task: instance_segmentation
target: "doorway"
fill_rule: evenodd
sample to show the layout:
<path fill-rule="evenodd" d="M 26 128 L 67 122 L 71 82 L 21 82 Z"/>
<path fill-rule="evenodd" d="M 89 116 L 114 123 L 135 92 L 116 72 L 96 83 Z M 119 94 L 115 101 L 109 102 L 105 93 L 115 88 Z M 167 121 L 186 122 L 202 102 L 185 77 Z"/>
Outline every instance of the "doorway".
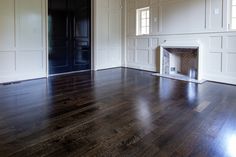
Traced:
<path fill-rule="evenodd" d="M 89 70 L 91 69 L 91 0 L 48 0 L 48 40 L 49 62 L 49 75 L 71 72 Z"/>

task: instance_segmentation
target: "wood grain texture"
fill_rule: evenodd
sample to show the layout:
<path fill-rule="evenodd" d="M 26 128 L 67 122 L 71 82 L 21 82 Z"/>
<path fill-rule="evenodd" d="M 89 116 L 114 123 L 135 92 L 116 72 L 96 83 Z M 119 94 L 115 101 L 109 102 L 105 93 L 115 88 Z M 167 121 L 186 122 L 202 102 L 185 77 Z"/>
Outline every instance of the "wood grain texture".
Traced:
<path fill-rule="evenodd" d="M 191 156 L 205 157 L 209 156 L 220 157 L 225 157 L 232 156 L 232 152 L 230 152 L 230 137 L 236 136 L 236 87 L 232 86 L 208 82 L 201 85 L 156 77 L 147 72 L 129 69 L 119 68 L 95 72 L 88 72 L 52 77 L 48 79 L 43 79 L 24 82 L 5 86 L 0 84 L 0 156 L 3 157 L 58 157 L 99 156 L 133 156 L 184 157 Z M 204 106 L 200 113 L 195 111 L 199 104 Z"/>

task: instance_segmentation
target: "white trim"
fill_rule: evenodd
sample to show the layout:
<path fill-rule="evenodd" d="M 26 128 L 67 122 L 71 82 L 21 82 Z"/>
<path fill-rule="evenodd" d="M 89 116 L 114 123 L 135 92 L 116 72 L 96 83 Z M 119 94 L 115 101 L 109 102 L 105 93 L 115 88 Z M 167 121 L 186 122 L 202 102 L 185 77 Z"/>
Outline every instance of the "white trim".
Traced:
<path fill-rule="evenodd" d="M 48 47 L 49 49 L 48 42 L 48 0 L 45 0 L 45 26 L 46 24 L 45 28 L 46 27 L 45 31 L 46 37 L 45 36 L 46 43 L 45 47 L 46 53 L 46 76 L 48 79 L 49 75 L 49 51 Z"/>
<path fill-rule="evenodd" d="M 228 22 L 228 31 L 236 31 L 236 28 L 232 28 L 232 18 L 233 20 L 232 13 L 232 6 L 233 8 L 232 0 L 228 0 L 228 12 L 227 10 L 228 14 L 227 13 L 228 18 L 227 16 Z M 234 6 L 236 6 L 235 4 Z"/>
<path fill-rule="evenodd" d="M 20 75 L 14 76 L 16 75 L 11 75 L 3 77 L 0 78 L 0 84 L 15 82 L 24 81 L 39 79 L 46 78 L 45 74 L 43 73 L 37 73 L 39 74 L 29 75 L 25 74 L 27 75 Z"/>
<path fill-rule="evenodd" d="M 122 34 L 123 34 L 122 39 L 123 39 L 122 46 L 122 58 L 121 62 L 122 60 L 121 65 L 124 67 L 126 67 L 127 63 L 127 50 L 126 52 L 127 46 L 127 8 L 126 4 L 127 6 L 126 0 L 122 0 L 122 29 L 123 27 Z"/>
<path fill-rule="evenodd" d="M 233 77 L 228 76 L 220 75 L 222 76 L 216 75 L 205 75 L 205 79 L 206 78 L 208 79 L 206 80 L 213 81 L 220 83 L 225 83 L 229 84 L 236 85 L 236 78 L 232 76 Z"/>
<path fill-rule="evenodd" d="M 97 34 L 95 33 L 94 32 L 97 32 L 98 30 L 97 26 L 96 28 L 97 22 L 97 18 L 98 20 L 97 15 L 97 8 L 98 4 L 97 0 L 94 0 L 93 3 L 93 8 L 94 6 L 93 11 L 94 9 L 93 18 L 94 18 L 93 20 L 93 24 L 94 26 L 93 27 L 93 45 L 94 43 L 93 47 L 94 51 L 93 56 L 93 63 L 94 61 L 93 65 L 93 67 L 94 65 L 93 70 L 97 70 L 97 60 L 98 56 L 97 58 L 97 53 L 94 52 L 97 50 Z"/>
<path fill-rule="evenodd" d="M 90 35 L 91 39 L 90 43 L 91 49 L 91 62 L 90 60 L 91 64 L 91 70 L 94 70 L 95 68 L 95 56 L 94 58 L 95 54 L 94 51 L 95 49 L 94 44 L 95 46 L 94 38 L 95 40 L 94 34 L 95 36 L 94 30 L 95 32 L 95 26 L 94 28 L 95 24 L 95 14 L 94 16 L 95 12 L 95 4 L 94 0 L 91 0 L 91 21 L 90 26 L 91 24 L 90 29 L 91 29 L 90 33 L 91 33 Z"/>

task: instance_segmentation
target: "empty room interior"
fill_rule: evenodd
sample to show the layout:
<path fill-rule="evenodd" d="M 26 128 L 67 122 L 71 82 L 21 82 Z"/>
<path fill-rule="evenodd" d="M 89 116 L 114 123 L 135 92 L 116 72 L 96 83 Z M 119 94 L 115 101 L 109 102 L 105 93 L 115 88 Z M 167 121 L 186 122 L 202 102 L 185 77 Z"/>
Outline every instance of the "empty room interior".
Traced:
<path fill-rule="evenodd" d="M 172 157 L 236 157 L 236 0 L 0 0 L 0 157 Z"/>

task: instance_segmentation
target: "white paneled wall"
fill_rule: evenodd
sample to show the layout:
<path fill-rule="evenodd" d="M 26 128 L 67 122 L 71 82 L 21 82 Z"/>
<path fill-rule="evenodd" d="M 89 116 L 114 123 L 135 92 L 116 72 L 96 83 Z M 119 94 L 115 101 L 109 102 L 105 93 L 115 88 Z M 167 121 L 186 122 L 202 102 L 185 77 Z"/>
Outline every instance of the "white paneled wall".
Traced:
<path fill-rule="evenodd" d="M 16 81 L 20 80 L 37 78 L 46 76 L 46 50 L 45 21 L 46 14 L 45 13 L 45 0 L 0 0 L 0 64 L 0 83 L 5 82 Z"/>
<path fill-rule="evenodd" d="M 142 37 L 136 38 L 132 38 L 132 37 L 127 39 L 127 64 L 126 66 L 133 68 L 142 69 L 147 70 L 154 71 L 158 70 L 157 63 L 160 63 L 158 62 L 156 54 L 158 50 L 159 40 L 160 39 L 153 37 L 155 38 Z"/>
<path fill-rule="evenodd" d="M 224 82 L 228 82 L 235 83 L 236 79 L 236 45 L 235 47 L 236 39 L 236 34 L 232 33 L 228 33 L 230 34 L 217 34 L 214 36 L 210 36 L 209 39 L 210 43 L 209 50 L 207 54 L 207 66 L 206 77 L 216 81 Z"/>
<path fill-rule="evenodd" d="M 209 80 L 228 83 L 236 84 L 236 32 L 230 32 L 227 27 L 228 25 L 227 16 L 228 12 L 227 7 L 229 1 L 225 0 L 126 0 L 126 52 L 125 65 L 128 67 L 154 71 L 160 71 L 159 63 L 160 59 L 159 45 L 168 40 L 183 41 L 194 40 L 200 42 L 203 47 L 202 62 L 201 68 L 203 72 L 203 78 Z M 151 26 L 150 35 L 140 36 L 136 36 L 136 9 L 149 6 L 151 10 Z"/>
<path fill-rule="evenodd" d="M 122 38 L 122 19 L 121 14 L 122 16 L 121 0 L 95 0 L 95 19 L 94 26 L 95 30 L 94 35 L 95 41 L 94 50 L 95 70 L 110 68 L 115 67 L 119 67 L 121 66 L 121 62 Z"/>

